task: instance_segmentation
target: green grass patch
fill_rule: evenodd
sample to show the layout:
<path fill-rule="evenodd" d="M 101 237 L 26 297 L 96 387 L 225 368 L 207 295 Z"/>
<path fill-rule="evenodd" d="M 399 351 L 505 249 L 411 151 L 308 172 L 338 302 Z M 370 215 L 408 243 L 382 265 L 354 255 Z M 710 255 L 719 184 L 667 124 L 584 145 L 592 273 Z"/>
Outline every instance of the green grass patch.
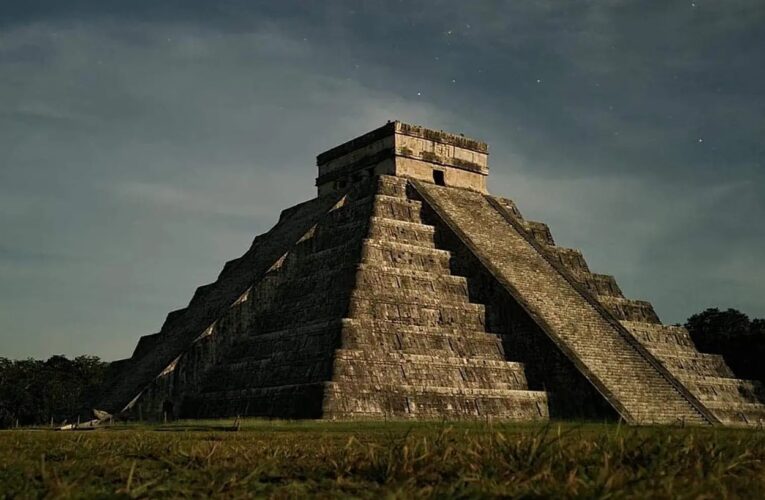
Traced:
<path fill-rule="evenodd" d="M 738 497 L 765 498 L 765 433 L 751 430 L 704 428 L 630 427 L 601 424 L 508 424 L 408 422 L 296 422 L 244 420 L 239 431 L 233 430 L 232 421 L 184 421 L 155 426 L 137 425 L 115 426 L 95 431 L 61 432 L 46 430 L 13 430 L 0 432 L 0 497 L 84 497 L 121 495 L 125 497 L 225 497 L 266 496 L 281 498 L 306 497 L 489 497 L 494 496 L 715 498 Z"/>

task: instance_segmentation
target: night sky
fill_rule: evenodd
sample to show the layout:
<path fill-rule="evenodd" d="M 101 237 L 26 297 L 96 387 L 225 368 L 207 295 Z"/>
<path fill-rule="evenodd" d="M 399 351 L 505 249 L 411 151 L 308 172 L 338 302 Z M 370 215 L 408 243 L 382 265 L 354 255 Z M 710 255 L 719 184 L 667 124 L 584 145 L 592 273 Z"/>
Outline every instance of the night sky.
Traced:
<path fill-rule="evenodd" d="M 525 217 L 549 223 L 558 244 L 582 249 L 593 271 L 615 275 L 627 297 L 651 300 L 665 323 L 681 322 L 706 307 L 737 308 L 752 316 L 765 316 L 765 4 L 761 0 L 635 1 L 320 1 L 5 1 L 0 9 L 0 357 L 94 354 L 110 360 L 129 356 L 139 336 L 158 331 L 168 311 L 186 306 L 196 287 L 215 280 L 225 261 L 243 254 L 254 237 L 274 225 L 281 210 L 315 196 L 316 154 L 394 119 L 481 138 L 490 144 L 490 192 L 514 199 Z"/>

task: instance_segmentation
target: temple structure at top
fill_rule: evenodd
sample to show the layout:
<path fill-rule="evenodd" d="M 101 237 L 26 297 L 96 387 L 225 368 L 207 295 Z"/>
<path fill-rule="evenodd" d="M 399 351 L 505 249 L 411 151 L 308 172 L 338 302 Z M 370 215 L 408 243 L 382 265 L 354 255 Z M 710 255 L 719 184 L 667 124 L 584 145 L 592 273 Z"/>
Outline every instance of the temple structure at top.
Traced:
<path fill-rule="evenodd" d="M 317 158 L 318 174 L 316 181 L 319 196 L 334 192 L 346 190 L 349 186 L 366 178 L 378 175 L 391 175 L 486 193 L 486 181 L 488 174 L 488 145 L 484 142 L 467 138 L 461 135 L 432 130 L 419 126 L 406 124 L 399 121 L 392 121 L 381 127 L 320 154 Z"/>

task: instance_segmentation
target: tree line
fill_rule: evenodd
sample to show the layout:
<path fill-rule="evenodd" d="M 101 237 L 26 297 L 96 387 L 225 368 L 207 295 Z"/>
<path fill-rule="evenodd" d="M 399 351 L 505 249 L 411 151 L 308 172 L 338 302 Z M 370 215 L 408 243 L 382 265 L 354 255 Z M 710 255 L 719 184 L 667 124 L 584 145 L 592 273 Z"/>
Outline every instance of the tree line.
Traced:
<path fill-rule="evenodd" d="M 78 414 L 90 395 L 97 391 L 104 378 L 108 363 L 94 356 L 83 355 L 70 360 L 64 356 L 53 356 L 47 360 L 11 360 L 0 357 L 0 428 L 31 425 L 60 424 Z M 685 325 L 698 349 L 703 352 L 721 354 L 736 376 L 740 378 L 765 381 L 765 319 L 750 320 L 748 316 L 734 309 L 722 311 L 714 307 L 689 317 Z"/>
<path fill-rule="evenodd" d="M 765 381 L 765 319 L 750 319 L 746 314 L 734 309 L 729 309 L 722 311 L 716 308 L 711 308 L 690 317 L 685 324 L 696 347 L 702 352 L 721 354 L 737 378 Z"/>
<path fill-rule="evenodd" d="M 78 414 L 84 402 L 90 393 L 98 388 L 103 381 L 107 363 L 94 356 L 79 356 L 72 359 L 57 355 L 45 360 L 28 359 L 24 360 L 11 360 L 0 357 L 0 428 L 31 425 L 60 424 Z"/>

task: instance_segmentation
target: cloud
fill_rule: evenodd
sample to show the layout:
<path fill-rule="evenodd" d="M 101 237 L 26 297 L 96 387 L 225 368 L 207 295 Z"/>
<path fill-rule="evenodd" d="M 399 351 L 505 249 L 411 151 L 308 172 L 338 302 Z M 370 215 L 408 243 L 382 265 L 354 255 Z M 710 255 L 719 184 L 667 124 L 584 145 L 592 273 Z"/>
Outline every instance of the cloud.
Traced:
<path fill-rule="evenodd" d="M 0 83 L 0 131 L 4 137 L 0 229 L 13 245 L 0 252 L 2 283 L 0 290 L 4 353 L 11 356 L 92 353 L 112 358 L 129 354 L 137 336 L 157 330 L 168 311 L 185 305 L 196 287 L 214 279 L 224 262 L 245 252 L 254 236 L 269 229 L 283 209 L 314 196 L 315 154 L 396 116 L 417 122 L 438 123 L 446 114 L 430 106 L 367 87 L 317 67 L 312 46 L 273 30 L 243 33 L 221 33 L 191 26 L 156 24 L 123 28 L 114 24 L 66 26 L 38 23 L 6 32 L 6 51 L 39 43 L 46 63 L 7 57 L 3 63 L 15 77 Z M 65 262 L 44 251 L 51 247 L 78 260 Z M 68 342 L 70 338 L 87 339 L 87 344 Z"/>
<path fill-rule="evenodd" d="M 757 2 L 700 3 L 700 11 L 678 3 L 618 1 L 594 5 L 563 2 L 394 3 L 324 2 L 131 2 L 29 1 L 9 6 L 2 21 L 0 100 L 0 340 L 6 356 L 94 353 L 110 359 L 128 355 L 139 335 L 158 330 L 167 311 L 185 305 L 196 287 L 214 279 L 225 261 L 244 252 L 253 238 L 276 222 L 280 210 L 314 196 L 315 155 L 394 118 L 483 138 L 491 144 L 491 191 L 516 199 L 527 216 L 549 222 L 559 243 L 582 248 L 595 271 L 614 274 L 630 295 L 652 300 L 665 320 L 678 321 L 707 305 L 740 307 L 750 314 L 765 316 L 760 256 L 765 248 L 763 150 L 765 100 L 760 84 L 765 78 L 758 56 L 765 48 L 760 26 L 764 13 Z"/>

